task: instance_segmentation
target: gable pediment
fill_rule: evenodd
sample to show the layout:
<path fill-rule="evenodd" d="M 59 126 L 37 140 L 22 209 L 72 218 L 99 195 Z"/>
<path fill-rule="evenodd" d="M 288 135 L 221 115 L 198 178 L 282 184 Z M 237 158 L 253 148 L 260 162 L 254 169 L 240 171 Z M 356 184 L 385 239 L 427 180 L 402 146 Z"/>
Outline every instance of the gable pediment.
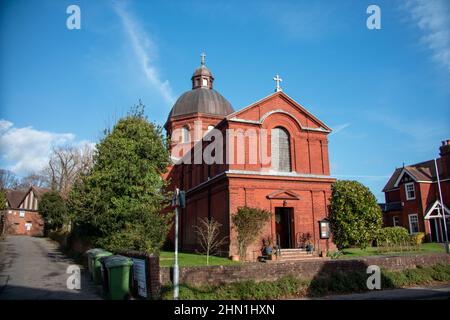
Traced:
<path fill-rule="evenodd" d="M 280 190 L 273 192 L 266 196 L 269 199 L 288 200 L 299 200 L 300 198 L 300 196 L 296 193 L 290 190 Z"/>
<path fill-rule="evenodd" d="M 394 187 L 399 187 L 397 186 L 401 183 L 406 183 L 416 181 L 418 180 L 405 168 L 403 168 L 396 181 L 394 185 Z"/>
<path fill-rule="evenodd" d="M 320 131 L 330 133 L 331 129 L 313 115 L 298 103 L 283 92 L 276 92 L 246 107 L 227 116 L 228 121 L 243 122 L 257 124 L 262 124 L 269 116 L 276 114 L 283 114 L 293 119 L 298 124 L 301 129 L 305 130 Z"/>
<path fill-rule="evenodd" d="M 442 218 L 443 217 L 442 213 L 442 206 L 440 201 L 438 200 L 437 199 L 434 203 L 427 208 L 425 214 L 424 219 Z M 446 216 L 450 214 L 450 211 L 444 204 L 443 208 Z"/>

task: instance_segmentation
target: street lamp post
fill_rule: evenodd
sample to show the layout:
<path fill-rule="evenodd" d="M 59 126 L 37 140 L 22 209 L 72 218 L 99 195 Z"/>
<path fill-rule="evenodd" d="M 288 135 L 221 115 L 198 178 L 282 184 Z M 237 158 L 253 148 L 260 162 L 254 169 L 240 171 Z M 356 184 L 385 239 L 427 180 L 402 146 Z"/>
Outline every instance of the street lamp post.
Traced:
<path fill-rule="evenodd" d="M 436 159 L 434 159 L 435 168 L 436 172 L 438 189 L 442 212 L 442 216 L 444 224 L 445 242 L 446 253 L 450 253 L 449 243 L 448 240 L 447 227 L 445 213 L 445 209 L 443 200 L 441 187 L 440 183 L 439 172 Z"/>
<path fill-rule="evenodd" d="M 185 208 L 185 192 L 180 190 L 176 187 L 172 201 L 172 204 L 175 208 L 175 237 L 174 241 L 175 253 L 173 271 L 173 279 L 174 291 L 173 296 L 174 300 L 178 300 L 179 296 L 179 274 L 178 253 L 178 249 L 179 227 L 179 208 Z"/>

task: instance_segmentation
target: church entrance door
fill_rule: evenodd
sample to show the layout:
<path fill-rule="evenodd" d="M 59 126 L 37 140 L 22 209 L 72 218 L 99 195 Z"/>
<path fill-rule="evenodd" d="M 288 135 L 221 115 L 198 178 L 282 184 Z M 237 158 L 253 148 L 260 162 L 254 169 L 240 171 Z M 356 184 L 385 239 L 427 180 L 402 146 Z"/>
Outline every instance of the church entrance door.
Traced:
<path fill-rule="evenodd" d="M 276 232 L 276 238 L 281 248 L 294 248 L 294 243 L 293 239 L 294 235 L 294 221 L 293 208 L 281 207 L 276 207 L 275 210 Z"/>

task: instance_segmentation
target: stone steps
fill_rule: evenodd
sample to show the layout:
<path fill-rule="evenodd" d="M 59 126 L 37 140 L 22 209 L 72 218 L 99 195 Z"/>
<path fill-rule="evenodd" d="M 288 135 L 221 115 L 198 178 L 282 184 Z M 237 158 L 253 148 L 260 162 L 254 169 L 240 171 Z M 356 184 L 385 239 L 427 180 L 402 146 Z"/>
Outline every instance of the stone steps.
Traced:
<path fill-rule="evenodd" d="M 281 255 L 277 257 L 278 262 L 279 261 L 291 261 L 309 259 L 318 257 L 317 256 L 316 252 L 310 253 L 308 252 L 304 249 L 281 249 Z"/>

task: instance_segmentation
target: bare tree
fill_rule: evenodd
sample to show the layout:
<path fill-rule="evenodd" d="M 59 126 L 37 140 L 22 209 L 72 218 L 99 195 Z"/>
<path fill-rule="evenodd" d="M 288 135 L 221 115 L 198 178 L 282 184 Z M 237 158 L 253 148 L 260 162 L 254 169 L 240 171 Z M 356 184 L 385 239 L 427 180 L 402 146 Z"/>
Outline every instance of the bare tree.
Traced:
<path fill-rule="evenodd" d="M 20 179 L 20 183 L 17 184 L 16 188 L 19 189 L 25 189 L 34 186 L 38 187 L 45 188 L 49 187 L 50 183 L 48 176 L 43 172 L 39 173 L 33 172 L 35 173 L 30 173 L 22 178 Z"/>
<path fill-rule="evenodd" d="M 86 144 L 80 147 L 68 146 L 59 147 L 52 150 L 48 166 L 45 170 L 49 178 L 51 187 L 60 192 L 63 197 L 66 197 L 77 178 L 82 174 L 88 173 L 92 166 L 93 162 L 93 149 L 88 145 Z"/>
<path fill-rule="evenodd" d="M 199 225 L 195 227 L 195 231 L 199 237 L 199 241 L 204 253 L 206 254 L 207 261 L 207 265 L 209 265 L 209 261 L 210 255 L 215 254 L 226 241 L 227 237 L 220 238 L 220 227 L 222 226 L 218 221 L 213 218 L 210 219 L 206 218 L 201 218 Z"/>
<path fill-rule="evenodd" d="M 16 189 L 19 184 L 19 180 L 17 176 L 12 171 L 4 169 L 0 169 L 0 189 Z"/>

